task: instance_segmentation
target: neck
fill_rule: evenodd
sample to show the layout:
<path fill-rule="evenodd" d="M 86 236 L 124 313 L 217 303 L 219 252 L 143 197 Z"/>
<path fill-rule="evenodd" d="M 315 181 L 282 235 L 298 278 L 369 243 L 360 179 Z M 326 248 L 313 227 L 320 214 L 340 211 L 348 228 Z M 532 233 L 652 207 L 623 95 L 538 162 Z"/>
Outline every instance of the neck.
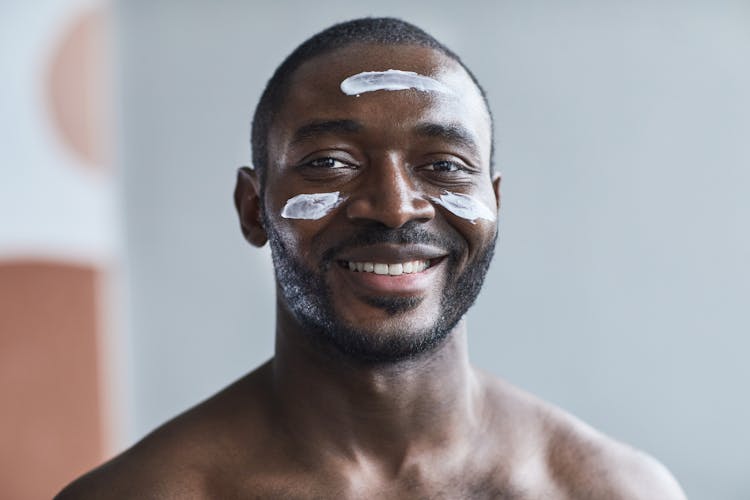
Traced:
<path fill-rule="evenodd" d="M 280 309 L 277 321 L 276 353 L 273 363 L 274 387 L 281 419 L 292 437 L 298 436 L 295 446 L 314 454 L 331 453 L 349 460 L 374 460 L 390 464 L 402 464 L 426 452 L 433 457 L 465 447 L 471 433 L 478 426 L 479 386 L 468 361 L 465 321 L 461 321 L 439 347 L 417 358 L 391 364 L 367 365 L 334 357 L 302 331 L 288 312 Z"/>

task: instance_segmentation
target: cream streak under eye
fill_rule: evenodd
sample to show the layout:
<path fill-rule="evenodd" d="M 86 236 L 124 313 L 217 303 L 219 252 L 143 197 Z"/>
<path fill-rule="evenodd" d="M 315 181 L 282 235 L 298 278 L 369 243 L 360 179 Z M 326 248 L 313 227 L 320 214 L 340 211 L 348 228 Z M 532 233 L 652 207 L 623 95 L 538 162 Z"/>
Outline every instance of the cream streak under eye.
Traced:
<path fill-rule="evenodd" d="M 299 219 L 316 220 L 325 216 L 332 210 L 341 204 L 347 198 L 340 196 L 340 192 L 325 193 L 300 194 L 289 199 L 282 210 L 281 216 L 290 219 Z"/>

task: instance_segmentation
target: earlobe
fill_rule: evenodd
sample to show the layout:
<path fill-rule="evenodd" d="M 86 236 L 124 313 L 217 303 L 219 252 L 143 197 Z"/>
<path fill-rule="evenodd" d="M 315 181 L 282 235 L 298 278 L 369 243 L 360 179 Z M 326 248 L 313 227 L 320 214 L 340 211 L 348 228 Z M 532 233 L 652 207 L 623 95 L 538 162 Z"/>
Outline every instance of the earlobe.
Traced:
<path fill-rule="evenodd" d="M 496 172 L 492 178 L 493 190 L 495 195 L 497 208 L 499 211 L 501 204 L 501 189 L 500 191 L 502 176 L 500 172 Z"/>
<path fill-rule="evenodd" d="M 237 173 L 237 181 L 234 193 L 234 200 L 240 221 L 241 230 L 246 240 L 254 246 L 261 247 L 267 242 L 267 234 L 263 225 L 261 214 L 260 189 L 260 185 L 256 170 L 251 169 L 248 167 L 240 167 Z"/>

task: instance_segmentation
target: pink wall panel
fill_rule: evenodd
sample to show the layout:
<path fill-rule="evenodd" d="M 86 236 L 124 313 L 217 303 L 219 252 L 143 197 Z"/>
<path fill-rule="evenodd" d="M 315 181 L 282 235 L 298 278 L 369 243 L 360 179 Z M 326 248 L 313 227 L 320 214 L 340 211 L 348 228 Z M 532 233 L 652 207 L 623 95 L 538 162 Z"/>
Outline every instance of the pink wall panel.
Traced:
<path fill-rule="evenodd" d="M 98 359 L 97 270 L 89 267 L 49 262 L 0 262 L 0 499 L 49 498 L 65 484 L 103 459 L 103 432 Z"/>

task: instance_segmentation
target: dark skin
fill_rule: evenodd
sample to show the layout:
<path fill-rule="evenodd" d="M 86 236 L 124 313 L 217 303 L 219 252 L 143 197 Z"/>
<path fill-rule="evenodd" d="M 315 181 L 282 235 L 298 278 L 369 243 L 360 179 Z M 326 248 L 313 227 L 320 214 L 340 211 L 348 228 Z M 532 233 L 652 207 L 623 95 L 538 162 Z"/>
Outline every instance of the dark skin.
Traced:
<path fill-rule="evenodd" d="M 685 497 L 671 475 L 653 459 L 601 434 L 569 415 L 469 365 L 465 322 L 461 319 L 442 343 L 422 354 L 399 362 L 372 364 L 349 359 L 333 347 L 315 339 L 278 290 L 275 358 L 208 400 L 167 423 L 126 452 L 68 486 L 58 498 L 318 498 L 681 499 Z M 244 235 L 252 245 L 263 246 L 271 234 L 282 239 L 296 261 L 317 270 L 325 252 L 352 231 L 375 224 L 395 229 L 413 223 L 460 242 L 455 268 L 458 273 L 472 265 L 496 236 L 496 222 L 479 219 L 473 223 L 429 201 L 445 189 L 473 196 L 496 212 L 500 204 L 500 176 L 489 174 L 490 126 L 487 111 L 476 88 L 459 64 L 437 52 L 424 47 L 352 45 L 307 62 L 295 72 L 290 93 L 268 137 L 270 162 L 264 187 L 253 170 L 240 170 L 235 198 Z M 367 338 L 414 335 L 434 322 L 441 309 L 441 292 L 447 284 L 448 265 L 439 248 L 388 245 L 346 251 L 335 260 L 386 261 L 431 258 L 436 263 L 419 283 L 392 286 L 385 276 L 369 282 L 340 265 L 327 266 L 322 275 L 330 286 L 333 312 L 342 324 L 359 326 Z M 365 71 L 382 71 L 393 68 L 431 76 L 455 90 L 451 98 L 412 90 L 367 92 L 358 97 L 344 95 L 337 86 L 344 78 Z M 285 219 L 279 215 L 286 201 L 299 193 L 345 192 L 347 201 L 319 220 Z M 373 304 L 371 295 L 416 296 L 418 305 L 395 314 Z M 305 124 L 343 120 L 358 125 L 315 131 L 301 138 L 297 133 Z M 434 132 L 458 126 L 465 136 Z M 425 123 L 444 125 L 425 134 Z"/>

